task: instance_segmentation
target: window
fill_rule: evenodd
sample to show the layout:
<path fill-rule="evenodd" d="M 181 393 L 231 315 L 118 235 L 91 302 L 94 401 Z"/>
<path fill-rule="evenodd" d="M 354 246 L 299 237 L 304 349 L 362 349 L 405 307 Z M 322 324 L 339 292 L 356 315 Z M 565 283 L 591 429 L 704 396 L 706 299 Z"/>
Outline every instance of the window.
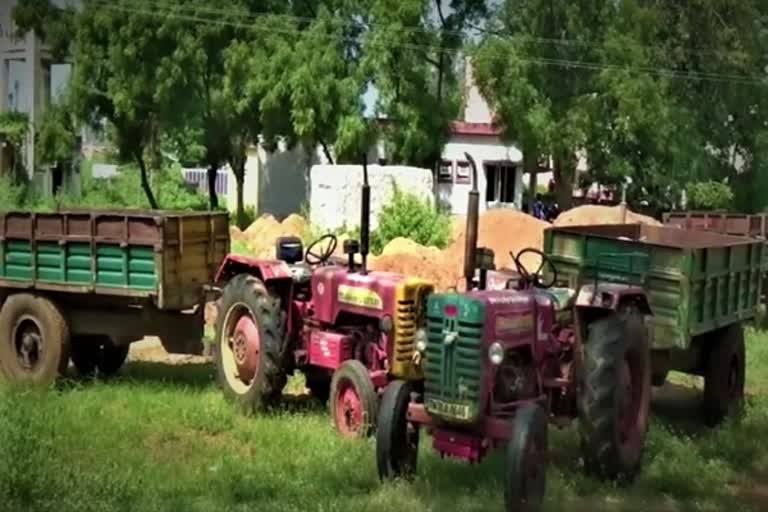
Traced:
<path fill-rule="evenodd" d="M 509 164 L 486 164 L 485 169 L 487 181 L 486 190 L 486 201 L 490 203 L 495 203 L 510 204 L 515 202 L 515 184 L 517 171 L 516 167 Z"/>
<path fill-rule="evenodd" d="M 439 169 L 438 182 L 453 182 L 453 161 L 443 160 L 440 165 Z"/>
<path fill-rule="evenodd" d="M 456 178 L 456 182 L 464 184 L 471 184 L 471 172 L 469 163 L 465 161 L 457 161 Z"/>

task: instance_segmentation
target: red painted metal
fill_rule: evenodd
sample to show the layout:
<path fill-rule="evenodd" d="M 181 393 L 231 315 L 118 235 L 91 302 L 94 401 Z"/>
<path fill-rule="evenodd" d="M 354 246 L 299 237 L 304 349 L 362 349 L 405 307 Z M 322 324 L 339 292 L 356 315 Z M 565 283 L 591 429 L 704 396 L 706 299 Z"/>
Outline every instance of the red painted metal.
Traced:
<path fill-rule="evenodd" d="M 354 342 L 351 336 L 339 333 L 316 330 L 311 330 L 309 336 L 309 363 L 312 365 L 334 370 L 340 367 L 343 362 L 353 357 L 353 346 Z"/>
<path fill-rule="evenodd" d="M 495 137 L 501 135 L 501 129 L 497 126 L 491 123 L 478 123 L 457 121 L 451 123 L 451 132 L 455 135 L 470 135 L 490 137 Z"/>
<path fill-rule="evenodd" d="M 225 282 L 230 278 L 237 274 L 246 273 L 254 274 L 265 282 L 276 279 L 283 280 L 289 280 L 292 278 L 289 267 L 285 262 L 274 260 L 262 260 L 239 255 L 229 254 L 221 263 L 215 277 L 215 282 L 220 283 Z"/>
<path fill-rule="evenodd" d="M 232 348 L 240 380 L 247 384 L 254 378 L 259 368 L 261 344 L 260 334 L 257 326 L 249 313 L 245 312 L 237 321 L 232 338 Z"/>
<path fill-rule="evenodd" d="M 334 406 L 334 413 L 337 419 L 336 423 L 342 436 L 351 438 L 356 437 L 360 429 L 363 425 L 363 411 L 362 402 L 354 385 L 349 379 L 344 379 L 339 382 L 339 389 Z"/>
<path fill-rule="evenodd" d="M 443 430 L 435 430 L 433 434 L 433 448 L 442 455 L 466 460 L 473 463 L 480 462 L 486 454 L 489 448 L 488 441 L 484 438 L 469 434 L 454 432 Z"/>

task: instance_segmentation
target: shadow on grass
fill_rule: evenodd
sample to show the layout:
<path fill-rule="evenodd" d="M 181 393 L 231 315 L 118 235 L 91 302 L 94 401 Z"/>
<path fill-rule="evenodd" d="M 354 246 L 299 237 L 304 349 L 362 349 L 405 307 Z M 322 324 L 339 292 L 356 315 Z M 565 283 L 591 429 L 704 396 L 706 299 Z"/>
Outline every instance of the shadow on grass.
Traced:
<path fill-rule="evenodd" d="M 118 375 L 104 380 L 118 382 L 129 381 L 135 383 L 162 383 L 170 386 L 201 389 L 210 387 L 215 385 L 215 369 L 211 363 L 205 362 L 200 362 L 177 364 L 141 361 L 127 362 Z"/>

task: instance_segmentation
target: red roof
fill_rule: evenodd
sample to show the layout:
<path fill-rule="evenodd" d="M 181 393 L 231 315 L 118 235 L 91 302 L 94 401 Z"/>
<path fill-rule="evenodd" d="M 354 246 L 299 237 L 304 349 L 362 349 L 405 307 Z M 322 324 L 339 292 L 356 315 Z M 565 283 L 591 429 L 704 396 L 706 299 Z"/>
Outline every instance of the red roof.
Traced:
<path fill-rule="evenodd" d="M 490 123 L 479 123 L 456 121 L 451 123 L 451 132 L 456 135 L 465 135 L 488 136 L 497 136 L 501 135 L 501 129 L 497 126 Z"/>

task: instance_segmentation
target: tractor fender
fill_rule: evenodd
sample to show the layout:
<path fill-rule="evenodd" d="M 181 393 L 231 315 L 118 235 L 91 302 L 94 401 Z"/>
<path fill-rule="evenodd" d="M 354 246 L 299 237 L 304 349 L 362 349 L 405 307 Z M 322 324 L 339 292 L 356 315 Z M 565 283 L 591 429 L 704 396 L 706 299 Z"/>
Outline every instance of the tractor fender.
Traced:
<path fill-rule="evenodd" d="M 262 280 L 265 284 L 276 281 L 291 281 L 292 277 L 289 267 L 285 262 L 277 260 L 267 260 L 252 258 L 245 256 L 231 254 L 226 256 L 220 265 L 215 277 L 215 283 L 218 285 L 223 285 L 235 276 L 241 274 L 250 274 Z"/>
<path fill-rule="evenodd" d="M 582 286 L 579 291 L 576 298 L 575 305 L 576 309 L 595 309 L 607 311 L 615 311 L 628 302 L 634 302 L 637 306 L 642 314 L 647 315 L 653 314 L 646 296 L 644 289 L 641 287 L 621 284 L 607 283 L 601 283 L 596 286 L 592 284 Z"/>

